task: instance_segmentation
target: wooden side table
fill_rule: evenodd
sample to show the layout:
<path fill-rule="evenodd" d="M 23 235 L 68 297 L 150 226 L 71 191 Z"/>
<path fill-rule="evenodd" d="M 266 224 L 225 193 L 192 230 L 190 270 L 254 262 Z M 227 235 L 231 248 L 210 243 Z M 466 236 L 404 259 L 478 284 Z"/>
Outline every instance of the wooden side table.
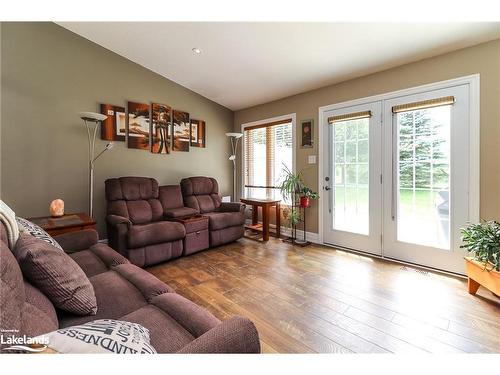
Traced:
<path fill-rule="evenodd" d="M 96 221 L 87 214 L 85 213 L 75 213 L 73 214 L 66 214 L 60 217 L 53 217 L 49 216 L 43 217 L 28 218 L 28 220 L 36 224 L 46 231 L 50 236 L 60 235 L 60 234 L 88 229 L 96 229 Z"/>
<path fill-rule="evenodd" d="M 259 231 L 262 230 L 262 241 L 268 241 L 270 234 L 269 224 L 270 208 L 274 206 L 276 211 L 276 231 L 274 234 L 278 239 L 280 236 L 280 225 L 281 227 L 280 218 L 280 200 L 265 199 L 253 198 L 244 198 L 240 199 L 241 202 L 252 206 L 252 226 L 246 226 L 247 229 Z M 258 208 L 261 207 L 262 211 L 262 225 L 259 225 L 258 220 Z"/>

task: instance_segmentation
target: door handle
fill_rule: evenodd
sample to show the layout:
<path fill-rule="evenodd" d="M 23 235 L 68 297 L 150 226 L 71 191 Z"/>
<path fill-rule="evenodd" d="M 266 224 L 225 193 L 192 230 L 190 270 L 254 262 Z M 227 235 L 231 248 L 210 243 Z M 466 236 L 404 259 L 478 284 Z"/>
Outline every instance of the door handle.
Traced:
<path fill-rule="evenodd" d="M 330 191 L 330 187 L 329 186 L 325 186 L 324 189 L 328 191 L 329 189 Z"/>

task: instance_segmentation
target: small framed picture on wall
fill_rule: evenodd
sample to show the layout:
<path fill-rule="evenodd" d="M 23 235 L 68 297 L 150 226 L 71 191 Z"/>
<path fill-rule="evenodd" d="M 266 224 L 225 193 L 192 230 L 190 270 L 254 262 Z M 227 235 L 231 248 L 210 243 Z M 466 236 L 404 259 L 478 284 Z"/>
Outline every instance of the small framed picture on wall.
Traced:
<path fill-rule="evenodd" d="M 313 146 L 313 126 L 314 120 L 312 119 L 308 119 L 310 120 L 303 120 L 301 123 L 301 148 L 312 148 Z"/>

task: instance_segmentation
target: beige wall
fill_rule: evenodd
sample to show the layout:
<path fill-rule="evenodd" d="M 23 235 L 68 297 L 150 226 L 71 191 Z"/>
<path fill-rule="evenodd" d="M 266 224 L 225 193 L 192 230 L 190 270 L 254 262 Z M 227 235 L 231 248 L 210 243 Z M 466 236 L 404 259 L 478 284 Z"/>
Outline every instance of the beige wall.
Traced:
<path fill-rule="evenodd" d="M 231 130 L 233 125 L 233 112 L 185 88 L 52 23 L 3 23 L 1 34 L 2 49 L 1 124 L 1 197 L 21 216 L 47 215 L 49 202 L 58 197 L 65 200 L 67 212 L 87 211 L 87 140 L 84 125 L 77 115 L 78 111 L 99 111 L 98 102 L 122 105 L 128 100 L 146 102 L 154 101 L 167 104 L 190 113 L 193 117 L 207 120 L 207 149 L 192 148 L 189 153 L 175 152 L 169 155 L 155 155 L 145 151 L 126 148 L 125 142 L 115 142 L 115 148 L 107 153 L 97 162 L 95 181 L 95 216 L 98 220 L 100 232 L 104 236 L 104 179 L 111 177 L 129 175 L 153 176 L 162 184 L 174 184 L 184 177 L 194 175 L 209 175 L 218 179 L 222 194 L 230 194 L 232 190 L 232 167 L 228 159 L 229 145 L 224 133 Z M 99 140 L 96 148 L 100 150 L 107 142 Z"/>
<path fill-rule="evenodd" d="M 318 108 L 322 106 L 402 89 L 472 74 L 480 73 L 481 130 L 481 218 L 500 220 L 500 54 L 500 39 L 490 42 L 398 67 L 388 70 L 290 97 L 235 112 L 234 130 L 239 131 L 241 124 L 262 119 L 293 113 L 297 113 L 297 138 L 300 136 L 299 128 L 301 120 L 314 118 L 315 124 L 314 149 L 297 149 L 296 157 L 298 170 L 304 170 L 305 181 L 313 190 L 318 190 L 318 174 L 317 165 L 307 165 L 307 155 L 318 155 Z M 308 214 L 308 232 L 318 232 L 318 214 L 317 203 L 314 203 Z M 297 146 L 301 140 L 297 139 Z"/>

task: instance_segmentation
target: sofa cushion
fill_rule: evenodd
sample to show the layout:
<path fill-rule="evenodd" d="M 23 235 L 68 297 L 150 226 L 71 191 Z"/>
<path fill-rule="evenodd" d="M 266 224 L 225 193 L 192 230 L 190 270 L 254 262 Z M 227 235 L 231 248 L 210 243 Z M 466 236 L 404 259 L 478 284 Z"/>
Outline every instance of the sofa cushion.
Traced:
<path fill-rule="evenodd" d="M 105 181 L 105 192 L 107 201 L 122 200 L 147 200 L 152 198 L 157 199 L 158 197 L 158 184 L 156 180 L 152 178 L 142 177 L 122 177 L 118 178 L 112 178 Z"/>
<path fill-rule="evenodd" d="M 39 226 L 24 218 L 16 217 L 16 220 L 19 226 L 20 233 L 25 233 L 42 240 L 52 245 L 58 249 L 63 250 L 59 243 L 51 236 Z"/>
<path fill-rule="evenodd" d="M 51 301 L 39 290 L 27 282 L 24 282 L 26 299 L 25 300 L 25 304 L 30 304 L 41 312 L 43 317 L 40 321 L 41 324 L 47 325 L 47 331 L 57 329 L 58 325 L 58 320 L 55 308 Z"/>
<path fill-rule="evenodd" d="M 115 266 L 121 264 L 128 264 L 129 262 L 127 259 L 106 245 L 101 243 L 92 246 L 88 249 L 70 254 L 71 258 L 79 265 L 88 277 L 90 277 L 107 271 L 111 266 Z"/>
<path fill-rule="evenodd" d="M 243 224 L 238 226 L 234 226 L 219 230 L 210 231 L 209 235 L 210 247 L 213 247 L 235 241 L 244 236 L 245 230 Z"/>
<path fill-rule="evenodd" d="M 159 189 L 157 181 L 155 179 L 144 177 L 122 177 L 109 179 L 105 181 L 105 187 L 107 203 L 107 215 L 117 215 L 129 219 L 134 224 L 142 224 L 163 219 L 163 207 L 158 199 L 159 195 Z"/>
<path fill-rule="evenodd" d="M 189 207 L 178 207 L 180 208 L 168 209 L 164 211 L 164 216 L 166 219 L 177 218 L 185 217 L 195 215 L 199 212 L 197 210 Z"/>
<path fill-rule="evenodd" d="M 21 330 L 21 313 L 25 299 L 25 293 L 22 273 L 18 264 L 13 254 L 9 249 L 5 242 L 0 241 L 0 326 L 0 330 Z"/>
<path fill-rule="evenodd" d="M 23 274 L 30 282 L 44 293 L 52 302 L 58 308 L 80 315 L 95 314 L 97 310 L 97 302 L 92 285 L 83 271 L 70 256 L 44 241 L 23 233 L 18 240 L 15 251 L 15 255 L 18 261 Z"/>
<path fill-rule="evenodd" d="M 211 231 L 218 230 L 234 226 L 243 225 L 245 221 L 244 213 L 239 212 L 210 212 L 203 215 L 209 217 L 209 227 Z"/>
<path fill-rule="evenodd" d="M 153 298 L 163 294 L 175 292 L 174 290 L 166 284 L 148 272 L 146 272 L 133 264 L 124 264 L 112 268 L 136 288 L 139 290 L 143 297 L 149 303 Z"/>
<path fill-rule="evenodd" d="M 67 353 L 72 354 L 87 353 L 98 354 L 96 353 L 111 354 L 155 354 L 156 350 L 150 345 L 150 334 L 149 330 L 139 324 L 123 321 L 111 319 L 102 319 L 89 322 L 81 325 L 69 327 L 48 333 L 44 336 L 48 337 L 49 341 L 48 347 L 58 353 Z"/>
<path fill-rule="evenodd" d="M 221 323 L 217 318 L 205 309 L 199 306 L 182 296 L 176 293 L 167 293 L 154 297 L 151 301 L 151 303 L 159 308 L 173 318 L 189 332 L 195 337 L 198 337 L 219 324 Z"/>
<path fill-rule="evenodd" d="M 94 229 L 86 229 L 82 230 L 69 232 L 58 235 L 53 238 L 59 243 L 66 253 L 70 253 L 79 251 L 87 249 L 94 245 L 98 243 L 98 232 Z"/>
<path fill-rule="evenodd" d="M 221 204 L 221 199 L 218 193 L 218 183 L 214 178 L 197 176 L 199 177 L 193 177 L 182 179 L 180 183 L 185 206 L 187 206 L 195 209 L 200 213 L 207 213 L 216 210 Z"/>
<path fill-rule="evenodd" d="M 182 194 L 180 185 L 165 185 L 159 187 L 159 199 L 164 210 L 168 210 L 176 208 L 184 207 Z"/>
<path fill-rule="evenodd" d="M 163 218 L 163 210 L 159 201 L 155 199 L 149 199 L 151 200 L 146 200 L 126 201 L 128 217 L 133 224 L 142 224 L 160 220 Z"/>
<path fill-rule="evenodd" d="M 106 318 L 113 319 L 119 319 L 120 317 L 147 305 L 147 302 L 139 289 L 117 272 L 112 269 L 89 278 L 94 289 L 98 307 L 99 307 L 96 316 L 79 316 L 62 312 L 59 313 L 59 320 L 61 328 L 85 323 L 93 320 Z"/>
<path fill-rule="evenodd" d="M 128 257 L 131 263 L 140 267 L 144 267 L 159 263 L 171 259 L 176 258 L 182 255 L 183 247 L 183 239 L 151 245 L 138 248 L 128 249 Z"/>
<path fill-rule="evenodd" d="M 181 239 L 185 236 L 185 229 L 181 223 L 161 221 L 148 224 L 139 225 L 135 225 L 131 227 L 128 233 L 128 244 L 130 248 L 137 248 L 160 243 L 169 242 Z"/>
<path fill-rule="evenodd" d="M 158 353 L 172 353 L 179 350 L 196 338 L 192 335 L 173 318 L 158 307 L 152 305 L 148 305 L 119 318 L 122 320 L 140 324 L 150 330 L 151 345 L 156 349 Z"/>

